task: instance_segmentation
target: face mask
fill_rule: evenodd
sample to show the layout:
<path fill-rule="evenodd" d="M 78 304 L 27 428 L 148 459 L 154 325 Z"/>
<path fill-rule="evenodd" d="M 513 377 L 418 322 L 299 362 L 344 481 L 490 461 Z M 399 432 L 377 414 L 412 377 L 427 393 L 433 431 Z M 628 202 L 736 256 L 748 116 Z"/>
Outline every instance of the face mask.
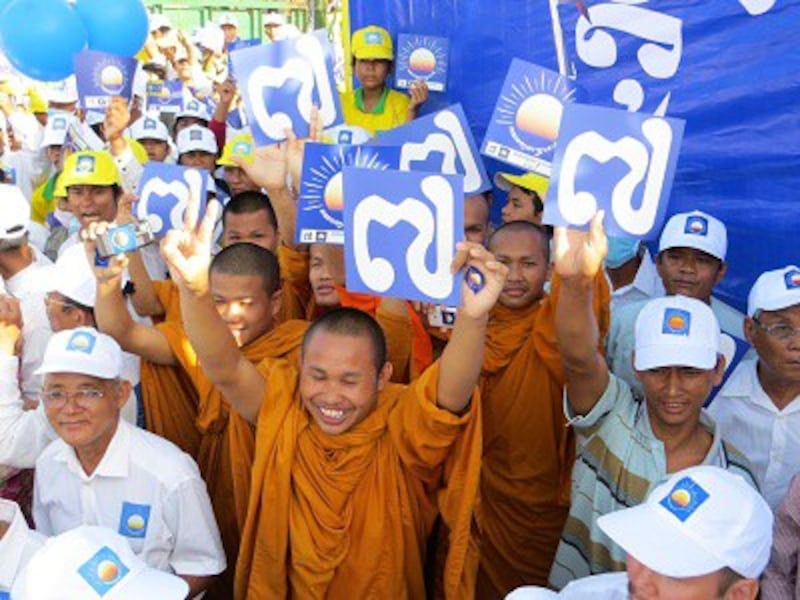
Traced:
<path fill-rule="evenodd" d="M 80 223 L 77 217 L 71 216 L 69 222 L 68 228 L 69 236 L 80 231 L 81 227 Z"/>
<path fill-rule="evenodd" d="M 617 269 L 637 255 L 640 245 L 640 240 L 628 238 L 616 237 L 608 237 L 608 254 L 605 260 L 606 268 Z"/>

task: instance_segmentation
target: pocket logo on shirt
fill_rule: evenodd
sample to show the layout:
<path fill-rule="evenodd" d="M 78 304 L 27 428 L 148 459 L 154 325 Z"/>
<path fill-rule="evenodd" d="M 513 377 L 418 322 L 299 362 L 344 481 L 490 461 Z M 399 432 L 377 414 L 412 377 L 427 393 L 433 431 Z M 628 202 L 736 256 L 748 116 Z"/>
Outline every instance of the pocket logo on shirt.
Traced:
<path fill-rule="evenodd" d="M 78 573 L 95 591 L 101 598 L 121 581 L 129 572 L 129 568 L 124 564 L 116 553 L 105 545 L 86 562 L 78 568 Z"/>
<path fill-rule="evenodd" d="M 151 509 L 150 505 L 146 505 L 123 502 L 118 532 L 125 537 L 134 538 L 145 538 L 149 522 L 149 518 Z"/>
<path fill-rule="evenodd" d="M 660 504 L 683 523 L 710 497 L 709 495 L 702 487 L 689 477 L 684 477 L 673 488 L 666 497 L 661 500 Z"/>

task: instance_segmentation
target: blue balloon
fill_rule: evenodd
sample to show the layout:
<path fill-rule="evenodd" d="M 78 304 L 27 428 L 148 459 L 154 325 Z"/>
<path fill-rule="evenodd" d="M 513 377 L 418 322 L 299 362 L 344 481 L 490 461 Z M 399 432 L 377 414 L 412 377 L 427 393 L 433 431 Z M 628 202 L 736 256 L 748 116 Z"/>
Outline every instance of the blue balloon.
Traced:
<path fill-rule="evenodd" d="M 87 43 L 87 32 L 79 17 L 66 0 L 13 0 L 3 11 L 0 21 L 0 42 L 9 61 L 19 72 L 34 79 L 45 81 L 60 81 L 74 73 L 72 55 L 84 49 Z"/>
<path fill-rule="evenodd" d="M 139 52 L 145 43 L 148 34 L 149 24 L 148 15 L 142 0 L 76 0 L 75 9 L 80 15 L 87 30 L 89 39 L 88 43 L 90 49 L 130 57 Z"/>

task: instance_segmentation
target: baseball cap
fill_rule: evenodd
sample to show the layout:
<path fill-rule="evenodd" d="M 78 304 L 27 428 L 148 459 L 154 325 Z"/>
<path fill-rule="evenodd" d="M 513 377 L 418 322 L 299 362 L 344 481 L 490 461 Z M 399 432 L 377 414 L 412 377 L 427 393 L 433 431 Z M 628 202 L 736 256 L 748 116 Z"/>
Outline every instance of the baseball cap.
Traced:
<path fill-rule="evenodd" d="M 156 14 L 151 14 L 150 19 L 149 31 L 156 31 L 162 28 L 172 28 L 171 23 L 169 17 L 163 14 L 158 13 Z"/>
<path fill-rule="evenodd" d="M 50 117 L 45 127 L 40 145 L 40 148 L 45 148 L 51 146 L 63 146 L 65 142 L 70 123 L 72 118 L 68 115 L 62 114 Z"/>
<path fill-rule="evenodd" d="M 800 305 L 800 269 L 793 264 L 783 268 L 764 272 L 760 275 L 751 289 L 748 298 L 748 316 L 753 317 L 758 310 L 774 311 L 783 309 L 791 306 Z"/>
<path fill-rule="evenodd" d="M 196 151 L 201 151 L 210 153 L 216 155 L 218 152 L 218 147 L 215 135 L 209 128 L 198 125 L 192 125 L 181 130 L 178 134 L 176 142 L 179 155 L 189 152 Z"/>
<path fill-rule="evenodd" d="M 355 31 L 352 36 L 351 47 L 352 56 L 358 59 L 373 59 L 393 60 L 394 56 L 392 39 L 387 29 L 372 25 Z"/>
<path fill-rule="evenodd" d="M 773 515 L 767 503 L 742 477 L 719 467 L 705 465 L 689 468 L 675 473 L 664 483 L 656 487 L 643 504 L 601 516 L 597 525 L 627 553 L 652 570 L 665 576 L 679 578 L 698 577 L 727 567 L 746 579 L 758 579 L 768 563 L 772 542 Z"/>
<path fill-rule="evenodd" d="M 132 138 L 136 140 L 151 139 L 166 142 L 170 140 L 169 132 L 166 125 L 158 118 L 150 116 L 142 116 L 130 126 L 130 134 Z"/>
<path fill-rule="evenodd" d="M 710 307 L 701 301 L 680 295 L 662 297 L 648 301 L 639 313 L 635 325 L 635 343 L 634 366 L 636 370 L 640 371 L 669 366 L 685 366 L 708 370 L 713 369 L 717 362 L 720 345 L 720 327 L 716 318 Z"/>
<path fill-rule="evenodd" d="M 211 121 L 211 116 L 207 107 L 205 104 L 194 98 L 184 101 L 183 105 L 176 115 L 176 120 L 185 117 L 192 117 L 207 121 Z"/>
<path fill-rule="evenodd" d="M 220 53 L 225 47 L 224 33 L 220 27 L 214 24 L 210 24 L 200 30 L 197 37 L 197 44 L 202 47 L 215 53 Z"/>
<path fill-rule="evenodd" d="M 70 104 L 78 101 L 77 81 L 75 76 L 72 75 L 63 80 L 44 84 L 42 91 L 45 98 L 49 103 Z"/>
<path fill-rule="evenodd" d="M 115 379 L 120 377 L 122 359 L 120 347 L 114 339 L 89 327 L 82 327 L 74 329 L 61 331 L 53 335 L 48 342 L 41 365 L 35 372 L 36 376 L 51 373 L 74 373 L 83 374 L 103 379 Z"/>
<path fill-rule="evenodd" d="M 119 534 L 108 528 L 92 526 L 81 526 L 51 538 L 33 556 L 15 582 L 11 596 L 16 600 L 60 600 L 66 598 L 102 598 L 106 600 L 140 600 L 144 598 L 157 598 L 161 600 L 176 600 L 185 598 L 189 591 L 188 584 L 182 579 L 170 573 L 157 570 L 146 565 L 142 559 L 136 556 L 127 540 Z"/>
<path fill-rule="evenodd" d="M 238 21 L 232 13 L 226 12 L 219 16 L 217 20 L 216 19 L 216 24 L 220 27 L 228 25 L 238 27 L 239 25 Z"/>
<path fill-rule="evenodd" d="M 285 24 L 285 17 L 281 13 L 273 12 L 264 12 L 262 22 L 264 26 L 271 25 L 281 26 Z"/>
<path fill-rule="evenodd" d="M 34 114 L 47 112 L 49 107 L 47 102 L 35 87 L 31 87 L 26 91 L 29 98 L 29 110 Z"/>
<path fill-rule="evenodd" d="M 725 225 L 719 220 L 709 214 L 699 211 L 693 211 L 688 213 L 679 213 L 672 216 L 664 227 L 659 242 L 659 253 L 670 248 L 683 247 L 693 248 L 704 252 L 724 261 L 727 249 L 727 233 Z"/>
<path fill-rule="evenodd" d="M 332 143 L 340 144 L 359 145 L 368 142 L 372 137 L 367 130 L 359 126 L 346 124 L 342 124 L 324 130 L 323 136 Z"/>
<path fill-rule="evenodd" d="M 0 184 L 0 206 L 2 206 L 2 210 L 0 210 L 0 239 L 7 240 L 17 240 L 23 237 L 28 232 L 30 225 L 30 206 L 23 193 L 17 185 L 5 184 Z"/>
<path fill-rule="evenodd" d="M 510 173 L 497 172 L 494 178 L 494 183 L 498 188 L 507 192 L 511 190 L 514 186 L 530 191 L 536 192 L 543 201 L 545 197 L 549 186 L 549 179 L 541 175 L 530 172 L 519 175 L 514 175 Z"/>
<path fill-rule="evenodd" d="M 252 163 L 253 159 L 254 145 L 254 141 L 252 135 L 248 134 L 240 134 L 228 140 L 224 147 L 222 155 L 216 163 L 221 166 L 230 166 L 234 167 L 239 166 L 231 159 L 236 156 L 241 157 L 245 162 Z"/>
<path fill-rule="evenodd" d="M 113 158 L 107 151 L 82 151 L 70 154 L 65 160 L 60 183 L 66 188 L 75 185 L 120 185 L 120 175 Z"/>
<path fill-rule="evenodd" d="M 96 301 L 96 290 L 97 282 L 87 259 L 82 244 L 78 244 L 65 249 L 55 263 L 47 268 L 51 269 L 50 276 L 46 278 L 47 291 L 56 292 L 72 301 L 87 307 L 94 308 Z"/>
<path fill-rule="evenodd" d="M 104 123 L 105 117 L 104 113 L 98 111 L 90 110 L 86 110 L 86 123 L 91 127 Z"/>

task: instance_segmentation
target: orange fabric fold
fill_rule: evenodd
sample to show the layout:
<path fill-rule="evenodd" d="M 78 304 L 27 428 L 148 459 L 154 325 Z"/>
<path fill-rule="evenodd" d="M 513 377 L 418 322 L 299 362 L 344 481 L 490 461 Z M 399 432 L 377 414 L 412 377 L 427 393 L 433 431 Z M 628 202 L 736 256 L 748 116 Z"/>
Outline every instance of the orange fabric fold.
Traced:
<path fill-rule="evenodd" d="M 575 439 L 563 413 L 564 375 L 555 333 L 555 309 L 561 282 L 555 276 L 551 295 L 526 309 L 511 309 L 497 305 L 490 315 L 480 388 L 483 400 L 483 462 L 479 505 L 476 514 L 481 552 L 476 598 L 500 598 L 521 585 L 545 585 L 563 526 L 569 510 L 571 469 L 575 458 Z M 593 296 L 594 310 L 604 338 L 607 331 L 610 293 L 604 277 L 597 277 Z"/>
<path fill-rule="evenodd" d="M 376 410 L 351 431 L 331 437 L 320 431 L 303 407 L 297 392 L 297 372 L 283 361 L 264 361 L 260 367 L 267 381 L 267 391 L 259 414 L 251 496 L 236 574 L 236 599 L 256 600 L 293 597 L 306 599 L 395 598 L 425 598 L 423 568 L 426 543 L 437 515 L 437 503 L 453 531 L 452 552 L 447 559 L 446 582 L 449 598 L 469 598 L 478 552 L 469 533 L 472 510 L 477 492 L 480 466 L 480 411 L 477 393 L 468 414 L 458 417 L 434 406 L 438 379 L 438 364 L 409 386 L 390 384 L 380 393 Z"/>

